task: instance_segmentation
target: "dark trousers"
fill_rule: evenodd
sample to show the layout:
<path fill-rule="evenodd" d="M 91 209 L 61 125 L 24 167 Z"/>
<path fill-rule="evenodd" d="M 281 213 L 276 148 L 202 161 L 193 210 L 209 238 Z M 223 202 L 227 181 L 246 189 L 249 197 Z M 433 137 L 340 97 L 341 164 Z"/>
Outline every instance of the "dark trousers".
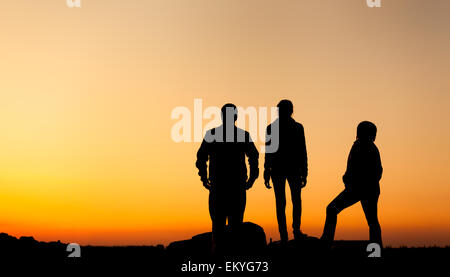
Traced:
<path fill-rule="evenodd" d="M 369 227 L 370 241 L 377 243 L 382 247 L 381 228 L 378 220 L 377 211 L 377 206 L 379 195 L 379 189 L 374 193 L 358 193 L 345 188 L 327 207 L 326 212 L 326 220 L 322 237 L 321 238 L 331 243 L 334 239 L 337 220 L 337 215 L 346 208 L 351 206 L 360 201 Z"/>
<path fill-rule="evenodd" d="M 228 218 L 228 225 L 231 232 L 234 230 L 238 229 L 243 222 L 244 214 L 246 203 L 246 190 L 243 188 L 221 189 L 211 188 L 209 198 L 209 210 L 212 223 L 213 248 L 218 251 L 222 248 L 224 239 L 227 220 Z"/>
<path fill-rule="evenodd" d="M 286 176 L 281 175 L 277 176 L 272 176 L 272 180 L 275 194 L 276 204 L 276 210 L 277 218 L 281 241 L 288 241 L 288 234 L 287 230 L 285 209 L 286 205 L 286 195 L 285 191 L 286 185 L 286 180 L 288 181 L 290 189 L 293 209 L 292 213 L 293 219 L 293 223 L 292 225 L 294 233 L 300 232 L 301 216 L 302 207 L 301 206 L 301 190 L 300 177 L 292 176 Z"/>

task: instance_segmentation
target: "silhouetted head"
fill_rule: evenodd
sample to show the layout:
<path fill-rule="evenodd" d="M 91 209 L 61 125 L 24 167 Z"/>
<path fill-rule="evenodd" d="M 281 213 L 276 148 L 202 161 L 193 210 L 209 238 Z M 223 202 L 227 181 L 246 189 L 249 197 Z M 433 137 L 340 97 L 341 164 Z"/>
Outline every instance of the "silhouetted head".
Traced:
<path fill-rule="evenodd" d="M 290 118 L 292 116 L 293 112 L 293 105 L 291 101 L 289 100 L 284 99 L 279 102 L 277 106 L 278 108 L 278 110 L 279 118 L 282 119 Z"/>
<path fill-rule="evenodd" d="M 237 119 L 237 108 L 234 104 L 228 103 L 221 108 L 221 114 L 222 120 L 224 123 L 231 119 L 233 119 L 233 121 L 229 121 L 234 123 Z"/>
<path fill-rule="evenodd" d="M 366 140 L 375 141 L 377 130 L 377 128 L 374 123 L 368 121 L 364 121 L 360 123 L 359 124 L 357 128 L 357 139 Z"/>

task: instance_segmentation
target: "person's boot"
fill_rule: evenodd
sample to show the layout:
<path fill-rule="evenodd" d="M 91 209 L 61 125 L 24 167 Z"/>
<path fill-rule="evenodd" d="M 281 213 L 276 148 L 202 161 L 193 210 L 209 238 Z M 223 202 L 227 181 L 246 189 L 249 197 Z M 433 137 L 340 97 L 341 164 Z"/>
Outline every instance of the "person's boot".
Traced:
<path fill-rule="evenodd" d="M 306 238 L 307 236 L 307 235 L 303 233 L 299 230 L 295 230 L 293 231 L 294 237 L 294 239 L 297 240 L 301 240 Z"/>
<path fill-rule="evenodd" d="M 288 241 L 288 235 L 287 231 L 283 231 L 285 230 L 281 231 L 280 232 L 280 240 L 281 244 L 286 245 Z"/>
<path fill-rule="evenodd" d="M 331 240 L 322 235 L 322 236 L 319 241 L 320 241 L 320 246 L 323 251 L 330 251 L 332 246 L 333 240 Z"/>

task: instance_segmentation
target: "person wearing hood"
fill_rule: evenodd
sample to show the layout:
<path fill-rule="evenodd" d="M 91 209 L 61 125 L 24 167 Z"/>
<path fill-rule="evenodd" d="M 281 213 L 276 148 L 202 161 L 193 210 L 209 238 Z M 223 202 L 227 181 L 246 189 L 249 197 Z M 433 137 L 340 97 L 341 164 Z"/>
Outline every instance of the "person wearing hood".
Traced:
<path fill-rule="evenodd" d="M 348 159 L 346 172 L 343 176 L 343 182 L 346 188 L 326 207 L 326 221 L 321 239 L 330 246 L 334 238 L 337 221 L 337 215 L 346 208 L 358 202 L 362 202 L 361 203 L 369 228 L 370 241 L 378 244 L 382 247 L 381 229 L 378 218 L 377 208 L 380 191 L 380 186 L 379 182 L 382 176 L 383 170 L 379 151 L 374 142 L 377 134 L 377 127 L 372 122 L 364 121 L 357 126 L 357 136 L 349 154 Z"/>

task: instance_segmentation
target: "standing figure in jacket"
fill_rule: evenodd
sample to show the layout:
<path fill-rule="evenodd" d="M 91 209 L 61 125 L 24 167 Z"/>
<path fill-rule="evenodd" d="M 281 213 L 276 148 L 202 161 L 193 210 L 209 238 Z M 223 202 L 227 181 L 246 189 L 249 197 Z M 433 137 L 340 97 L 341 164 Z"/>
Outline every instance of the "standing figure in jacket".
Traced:
<path fill-rule="evenodd" d="M 248 132 L 234 126 L 237 119 L 237 109 L 235 105 L 231 104 L 226 104 L 221 108 L 222 121 L 222 125 L 207 131 L 203 141 L 197 153 L 196 167 L 204 187 L 210 191 L 209 198 L 209 211 L 212 222 L 213 244 L 213 249 L 219 253 L 223 245 L 223 237 L 227 219 L 231 232 L 242 225 L 246 202 L 246 191 L 252 187 L 259 174 L 258 163 L 259 154 Z M 247 175 L 246 156 L 248 157 L 250 172 L 249 179 Z M 207 170 L 207 163 L 209 160 L 209 176 Z"/>
<path fill-rule="evenodd" d="M 382 247 L 381 228 L 378 220 L 377 211 L 377 207 L 380 190 L 379 182 L 382 175 L 382 168 L 379 150 L 374 143 L 376 137 L 377 129 L 373 123 L 366 121 L 362 121 L 357 128 L 357 136 L 349 154 L 346 171 L 343 177 L 345 188 L 327 207 L 326 212 L 326 220 L 323 233 L 322 238 L 329 246 L 334 239 L 337 220 L 337 215 L 344 209 L 360 201 L 369 227 L 370 241 L 377 243 Z"/>
<path fill-rule="evenodd" d="M 287 100 L 281 100 L 277 106 L 279 115 L 278 119 L 268 126 L 266 133 L 268 138 L 266 144 L 265 164 L 264 177 L 266 187 L 270 190 L 270 179 L 272 178 L 276 202 L 276 211 L 281 241 L 285 243 L 288 239 L 285 210 L 286 202 L 285 188 L 287 179 L 290 187 L 293 210 L 293 230 L 294 238 L 298 239 L 304 236 L 300 230 L 301 218 L 301 189 L 306 185 L 308 172 L 307 157 L 304 129 L 303 126 L 292 118 L 293 110 L 293 105 L 291 101 Z M 269 135 L 278 130 L 278 149 L 274 152 L 268 150 L 267 145 L 272 142 L 269 139 Z"/>

